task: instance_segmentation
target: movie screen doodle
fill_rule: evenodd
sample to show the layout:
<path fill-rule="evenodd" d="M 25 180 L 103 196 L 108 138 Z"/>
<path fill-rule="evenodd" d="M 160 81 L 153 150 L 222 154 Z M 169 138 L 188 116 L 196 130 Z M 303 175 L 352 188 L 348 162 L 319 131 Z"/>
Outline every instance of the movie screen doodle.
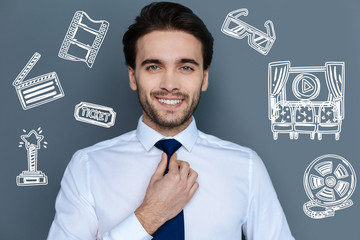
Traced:
<path fill-rule="evenodd" d="M 22 107 L 25 110 L 56 100 L 64 96 L 64 92 L 62 88 L 58 77 L 56 73 L 57 72 L 53 72 L 29 79 L 24 81 L 24 80 L 28 74 L 40 58 L 42 56 L 36 52 L 29 61 L 14 81 L 12 86 L 14 86 Z"/>
<path fill-rule="evenodd" d="M 310 201 L 305 203 L 303 206 L 304 213 L 309 217 L 315 219 L 320 219 L 335 216 L 335 211 L 347 208 L 353 205 L 351 198 L 356 186 L 356 174 L 351 164 L 344 158 L 340 156 L 332 154 L 328 154 L 316 158 L 305 170 L 303 181 L 305 191 Z"/>
<path fill-rule="evenodd" d="M 317 136 L 318 140 L 322 140 L 323 134 L 333 134 L 336 140 L 339 140 L 341 130 L 342 122 L 345 116 L 344 100 L 345 96 L 345 62 L 326 62 L 324 66 L 295 67 L 291 67 L 290 61 L 270 62 L 268 69 L 268 116 L 270 121 L 274 140 L 278 139 L 278 133 L 288 134 L 290 139 L 298 139 L 300 134 L 309 134 L 312 140 Z"/>
<path fill-rule="evenodd" d="M 107 31 L 109 27 L 109 23 L 104 20 L 94 20 L 89 17 L 84 11 L 77 11 L 74 15 L 59 51 L 58 56 L 61 58 L 72 61 L 81 61 L 86 63 L 89 68 L 92 68 L 97 55 L 100 48 L 106 35 Z"/>
<path fill-rule="evenodd" d="M 37 130 L 32 130 L 27 133 L 26 130 L 22 130 L 25 134 L 20 136 L 23 142 L 19 142 L 19 147 L 25 147 L 27 154 L 28 170 L 24 171 L 17 176 L 16 179 L 17 186 L 27 186 L 48 185 L 48 179 L 45 174 L 38 170 L 37 166 L 38 158 L 38 151 L 41 147 L 47 148 L 47 142 L 43 141 L 44 137 L 42 134 L 41 136 L 42 130 L 40 126 Z M 44 145 L 41 145 L 42 140 Z"/>
<path fill-rule="evenodd" d="M 273 23 L 271 20 L 267 20 L 264 24 L 267 31 L 267 34 L 239 19 L 240 16 L 248 16 L 248 9 L 242 8 L 233 11 L 229 13 L 223 23 L 221 30 L 224 34 L 238 39 L 242 39 L 247 36 L 248 38 L 248 45 L 263 55 L 267 55 L 269 52 L 276 39 L 276 36 Z"/>

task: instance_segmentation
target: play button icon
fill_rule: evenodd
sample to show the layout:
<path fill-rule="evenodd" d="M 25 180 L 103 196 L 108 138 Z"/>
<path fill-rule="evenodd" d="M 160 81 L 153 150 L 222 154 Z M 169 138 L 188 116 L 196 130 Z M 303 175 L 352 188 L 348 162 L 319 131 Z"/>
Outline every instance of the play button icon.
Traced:
<path fill-rule="evenodd" d="M 320 89 L 320 82 L 318 78 L 314 75 L 309 73 L 304 73 L 302 74 L 298 74 L 293 81 L 292 88 L 294 94 L 297 99 L 302 100 L 311 100 L 315 98 L 319 95 Z"/>
<path fill-rule="evenodd" d="M 302 91 L 303 93 L 307 93 L 314 90 L 314 88 L 313 84 L 308 81 L 308 80 L 304 78 L 301 80 L 302 84 Z"/>

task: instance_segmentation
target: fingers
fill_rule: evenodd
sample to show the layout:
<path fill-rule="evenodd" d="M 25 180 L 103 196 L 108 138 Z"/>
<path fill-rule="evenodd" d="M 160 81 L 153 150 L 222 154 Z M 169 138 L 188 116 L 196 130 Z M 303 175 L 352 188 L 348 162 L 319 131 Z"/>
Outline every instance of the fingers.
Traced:
<path fill-rule="evenodd" d="M 188 201 L 189 200 L 192 198 L 199 186 L 198 182 L 195 182 L 191 187 L 189 191 L 188 197 Z"/>
<path fill-rule="evenodd" d="M 189 163 L 184 161 L 178 160 L 179 167 L 180 177 L 182 179 L 187 179 L 190 172 L 190 165 Z"/>
<path fill-rule="evenodd" d="M 167 163 L 167 157 L 166 153 L 163 153 L 162 156 L 162 158 L 158 165 L 157 170 L 156 168 L 154 175 L 153 173 L 153 177 L 157 179 L 162 177 L 163 176 L 166 169 Z"/>
<path fill-rule="evenodd" d="M 179 166 L 179 164 L 177 160 L 177 155 L 175 152 L 171 157 L 169 161 L 169 171 L 174 171 L 178 172 Z"/>
<path fill-rule="evenodd" d="M 190 167 L 190 170 L 188 176 L 188 181 L 190 185 L 193 185 L 195 183 L 198 176 L 198 173 L 192 169 Z"/>

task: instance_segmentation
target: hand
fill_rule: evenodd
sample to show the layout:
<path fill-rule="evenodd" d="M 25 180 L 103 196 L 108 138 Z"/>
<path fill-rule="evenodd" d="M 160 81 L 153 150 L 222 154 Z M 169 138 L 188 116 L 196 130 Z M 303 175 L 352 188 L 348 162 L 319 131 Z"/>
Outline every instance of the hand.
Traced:
<path fill-rule="evenodd" d="M 162 158 L 158 166 L 149 183 L 143 203 L 140 206 L 135 212 L 135 214 L 147 232 L 151 235 L 161 226 L 167 221 L 175 217 L 191 199 L 198 188 L 199 185 L 196 181 L 198 175 L 195 171 L 191 169 L 188 162 L 177 160 L 177 154 L 173 154 L 169 161 L 169 169 L 168 174 L 164 175 L 167 163 L 167 155 L 163 153 Z"/>

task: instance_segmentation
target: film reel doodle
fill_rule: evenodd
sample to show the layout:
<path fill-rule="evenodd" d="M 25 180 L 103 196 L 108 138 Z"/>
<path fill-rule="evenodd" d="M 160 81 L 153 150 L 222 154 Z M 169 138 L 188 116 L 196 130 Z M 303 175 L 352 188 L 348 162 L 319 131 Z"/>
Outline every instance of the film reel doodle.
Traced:
<path fill-rule="evenodd" d="M 100 48 L 106 35 L 107 31 L 109 27 L 109 23 L 104 20 L 94 20 L 89 17 L 84 11 L 77 11 L 74 15 L 59 51 L 58 56 L 61 58 L 72 61 L 82 61 L 86 63 L 89 68 L 92 68 L 97 55 Z"/>
<path fill-rule="evenodd" d="M 25 110 L 59 99 L 59 98 L 64 97 L 64 92 L 62 88 L 58 77 L 56 72 L 49 73 L 23 81 L 28 74 L 40 58 L 42 56 L 36 52 L 29 61 L 14 81 L 13 83 L 22 107 Z"/>
<path fill-rule="evenodd" d="M 233 11 L 228 14 L 225 19 L 222 26 L 221 31 L 225 34 L 238 39 L 242 39 L 247 36 L 248 38 L 248 45 L 263 55 L 267 55 L 270 50 L 276 39 L 276 36 L 273 23 L 271 20 L 267 20 L 264 24 L 267 31 L 267 34 L 254 27 L 246 23 L 239 19 L 240 16 L 248 16 L 248 9 L 242 8 Z"/>
<path fill-rule="evenodd" d="M 356 186 L 356 174 L 351 164 L 344 158 L 340 156 L 332 154 L 327 154 L 317 158 L 306 168 L 303 179 L 304 187 L 306 193 L 310 200 L 303 205 L 304 213 L 309 217 L 315 219 L 320 219 L 335 216 L 335 211 L 347 208 L 354 204 L 350 198 L 354 191 Z M 322 212 L 313 208 L 317 209 L 322 208 Z"/>
<path fill-rule="evenodd" d="M 341 131 L 342 121 L 345 117 L 345 62 L 326 62 L 324 66 L 316 66 L 292 67 L 290 61 L 269 62 L 268 71 L 268 113 L 274 140 L 278 138 L 279 133 L 289 134 L 290 139 L 298 139 L 300 134 L 309 134 L 312 140 L 317 136 L 318 140 L 322 140 L 323 134 L 334 134 L 336 140 L 339 140 Z"/>
<path fill-rule="evenodd" d="M 25 134 L 20 136 L 23 142 L 19 142 L 19 148 L 24 146 L 27 152 L 28 170 L 24 171 L 17 176 L 16 179 L 17 186 L 27 186 L 48 185 L 48 177 L 43 173 L 37 169 L 38 155 L 38 151 L 41 147 L 41 143 L 45 137 L 42 134 L 41 136 L 42 130 L 40 126 L 37 130 L 32 130 L 27 133 L 26 130 L 22 130 Z M 42 147 L 47 148 L 48 143 L 44 140 Z"/>

